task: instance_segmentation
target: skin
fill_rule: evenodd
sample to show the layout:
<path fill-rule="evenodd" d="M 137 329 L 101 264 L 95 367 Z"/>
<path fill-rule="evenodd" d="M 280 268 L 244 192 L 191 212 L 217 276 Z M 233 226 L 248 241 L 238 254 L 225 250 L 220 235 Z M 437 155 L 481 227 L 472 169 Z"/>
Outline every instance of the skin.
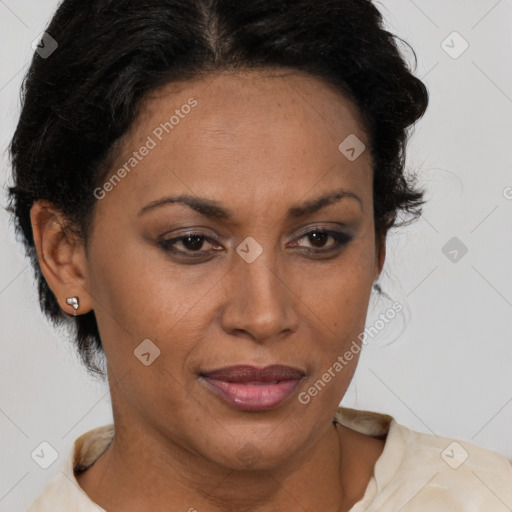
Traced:
<path fill-rule="evenodd" d="M 372 285 L 381 273 L 385 255 L 385 241 L 375 237 L 372 198 L 372 164 L 369 150 L 351 162 L 337 148 L 352 133 L 370 147 L 352 103 L 317 78 L 294 72 L 245 71 L 235 74 L 221 73 L 187 83 L 168 85 L 147 97 L 111 173 L 121 167 L 146 141 L 155 128 L 193 97 L 198 103 L 121 182 L 97 202 L 87 245 L 64 229 L 65 219 L 50 205 L 38 201 L 30 212 L 42 271 L 65 312 L 73 313 L 65 297 L 80 296 L 79 315 L 94 309 L 106 356 L 116 432 L 113 442 L 93 466 L 76 478 L 92 500 L 111 512 L 139 510 L 181 510 L 216 511 L 347 510 L 363 496 L 384 442 L 331 423 L 355 371 L 358 354 L 305 406 L 296 399 L 326 372 L 363 330 Z M 237 364 L 286 364 L 306 372 L 294 396 L 271 411 L 251 412 L 237 410 L 212 393 L 198 377 L 199 372 Z M 161 197 L 183 193 L 213 199 L 233 212 L 232 220 L 211 219 L 180 203 L 161 205 L 140 214 L 141 209 Z M 287 214 L 289 207 L 342 188 L 350 191 L 361 199 L 346 197 L 314 213 L 291 219 Z M 157 242 L 185 235 L 188 229 L 210 238 L 199 247 L 178 242 L 174 250 L 206 253 L 201 257 L 176 256 Z M 350 234 L 351 241 L 328 253 L 336 242 L 331 236 L 318 240 L 304 235 L 317 227 Z M 264 250 L 252 264 L 240 257 L 235 249 L 250 235 Z M 144 339 L 150 339 L 162 353 L 147 367 L 133 353 Z M 239 451 L 250 449 L 255 455 L 252 465 L 239 456 Z"/>

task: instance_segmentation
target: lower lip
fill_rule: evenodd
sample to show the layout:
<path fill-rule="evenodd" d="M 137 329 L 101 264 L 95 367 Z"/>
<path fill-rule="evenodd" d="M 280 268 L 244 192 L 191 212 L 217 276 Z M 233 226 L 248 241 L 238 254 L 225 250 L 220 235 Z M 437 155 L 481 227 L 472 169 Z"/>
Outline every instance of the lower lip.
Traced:
<path fill-rule="evenodd" d="M 213 392 L 223 399 L 230 405 L 238 409 L 249 411 L 263 411 L 276 408 L 282 404 L 293 395 L 301 379 L 294 379 L 284 380 L 277 383 L 247 384 L 229 382 L 213 379 L 206 377 L 201 378 Z"/>

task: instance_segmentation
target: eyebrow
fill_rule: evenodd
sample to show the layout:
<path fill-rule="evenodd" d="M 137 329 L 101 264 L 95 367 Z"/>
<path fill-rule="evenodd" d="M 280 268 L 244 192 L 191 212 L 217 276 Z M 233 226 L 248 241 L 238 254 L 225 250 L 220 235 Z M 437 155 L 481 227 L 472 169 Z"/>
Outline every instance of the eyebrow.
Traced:
<path fill-rule="evenodd" d="M 142 208 L 138 214 L 139 217 L 145 213 L 156 208 L 169 204 L 177 203 L 186 205 L 204 216 L 220 220 L 224 220 L 228 221 L 234 218 L 233 212 L 223 206 L 215 200 L 183 194 L 175 196 L 166 196 L 151 202 Z M 290 207 L 287 213 L 289 218 L 299 218 L 316 212 L 330 205 L 338 202 L 346 198 L 351 198 L 357 200 L 362 208 L 362 202 L 359 196 L 352 192 L 346 189 L 338 189 L 308 201 Z"/>

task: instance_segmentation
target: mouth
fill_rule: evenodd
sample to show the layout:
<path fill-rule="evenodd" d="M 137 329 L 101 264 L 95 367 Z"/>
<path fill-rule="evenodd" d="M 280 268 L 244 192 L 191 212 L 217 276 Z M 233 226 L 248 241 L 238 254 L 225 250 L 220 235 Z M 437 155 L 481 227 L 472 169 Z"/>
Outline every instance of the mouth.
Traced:
<path fill-rule="evenodd" d="M 305 377 L 305 373 L 297 368 L 281 365 L 273 365 L 262 368 L 245 365 L 238 365 L 201 373 L 200 378 L 212 392 L 222 399 L 228 404 L 235 408 L 246 411 L 261 411 L 270 410 L 278 407 L 288 400 L 294 393 L 301 380 Z"/>

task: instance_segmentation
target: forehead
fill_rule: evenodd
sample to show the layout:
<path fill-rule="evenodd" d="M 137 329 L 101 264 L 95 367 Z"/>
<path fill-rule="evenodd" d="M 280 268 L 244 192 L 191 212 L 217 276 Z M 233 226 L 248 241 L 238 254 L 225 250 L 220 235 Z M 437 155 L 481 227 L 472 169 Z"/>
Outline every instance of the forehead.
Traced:
<path fill-rule="evenodd" d="M 288 134 L 296 138 L 301 134 L 314 140 L 316 132 L 322 137 L 333 135 L 335 141 L 344 134 L 357 133 L 361 138 L 365 138 L 357 107 L 338 91 L 317 77 L 294 71 L 249 71 L 215 73 L 193 81 L 169 84 L 148 95 L 143 103 L 141 112 L 134 126 L 136 131 L 146 133 L 156 121 L 168 120 L 170 114 L 182 107 L 193 97 L 198 104 L 188 122 L 188 132 L 193 131 L 197 141 L 203 141 L 217 138 L 229 146 L 229 142 L 237 143 L 234 131 L 240 131 L 240 135 L 251 135 L 254 140 L 273 141 L 274 123 L 281 127 L 284 122 L 296 129 Z M 180 139 L 180 130 L 174 130 L 172 135 Z M 250 130 L 258 126 L 258 131 Z M 262 123 L 266 125 L 262 131 Z"/>
<path fill-rule="evenodd" d="M 349 160 L 338 147 L 346 138 L 355 137 L 368 148 L 369 143 L 359 121 L 356 107 L 339 93 L 316 78 L 296 73 L 266 73 L 251 71 L 242 73 L 223 73 L 188 82 L 170 84 L 149 95 L 143 103 L 138 117 L 124 142 L 123 151 L 110 173 L 124 166 L 130 170 L 109 196 L 132 196 L 131 205 L 139 207 L 166 194 L 185 193 L 214 197 L 222 202 L 271 204 L 288 196 L 295 200 L 304 199 L 309 191 L 324 191 L 341 186 L 371 198 L 371 161 L 369 151 L 365 151 L 354 161 Z"/>

